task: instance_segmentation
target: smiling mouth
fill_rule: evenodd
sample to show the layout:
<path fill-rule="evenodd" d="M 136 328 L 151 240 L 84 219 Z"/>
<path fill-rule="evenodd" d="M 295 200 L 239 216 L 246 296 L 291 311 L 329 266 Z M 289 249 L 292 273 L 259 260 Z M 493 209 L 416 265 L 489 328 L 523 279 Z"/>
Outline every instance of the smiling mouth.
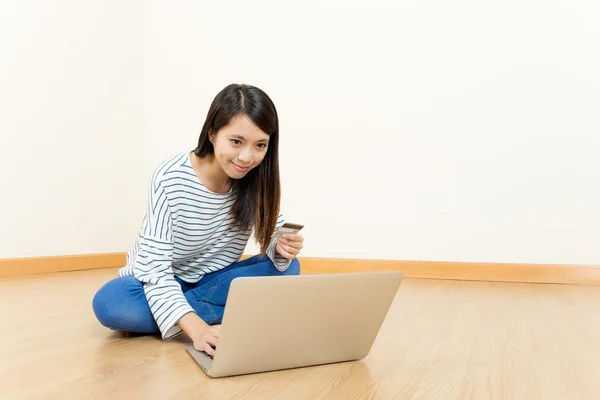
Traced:
<path fill-rule="evenodd" d="M 244 172 L 248 170 L 249 169 L 249 165 L 248 167 L 243 167 L 236 164 L 232 162 L 232 163 L 239 171 Z"/>

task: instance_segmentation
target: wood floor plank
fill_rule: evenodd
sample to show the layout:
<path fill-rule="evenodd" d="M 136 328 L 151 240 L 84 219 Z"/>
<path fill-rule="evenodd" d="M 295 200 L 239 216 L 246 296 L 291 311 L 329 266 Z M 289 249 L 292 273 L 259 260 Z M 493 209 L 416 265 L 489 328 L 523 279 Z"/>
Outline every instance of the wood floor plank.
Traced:
<path fill-rule="evenodd" d="M 0 399 L 113 399 L 117 398 L 172 399 L 359 399 L 461 399 L 600 399 L 600 314 L 596 312 L 600 299 L 600 286 L 543 285 L 539 284 L 405 279 L 369 356 L 362 361 L 219 379 L 209 379 L 185 351 L 186 337 L 164 342 L 157 336 L 127 335 L 106 329 L 98 324 L 91 309 L 93 294 L 106 281 L 115 276 L 115 269 L 60 273 L 0 279 L 0 386 Z"/>

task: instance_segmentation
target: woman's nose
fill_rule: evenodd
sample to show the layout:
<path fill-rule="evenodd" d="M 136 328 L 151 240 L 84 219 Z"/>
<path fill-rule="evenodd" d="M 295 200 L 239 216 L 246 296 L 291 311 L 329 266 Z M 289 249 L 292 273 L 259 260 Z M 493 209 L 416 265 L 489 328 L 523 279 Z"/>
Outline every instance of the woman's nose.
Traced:
<path fill-rule="evenodd" d="M 239 157 L 238 155 L 239 160 L 243 162 L 248 163 L 251 161 L 251 157 L 249 152 L 245 151 L 244 152 L 240 152 Z"/>

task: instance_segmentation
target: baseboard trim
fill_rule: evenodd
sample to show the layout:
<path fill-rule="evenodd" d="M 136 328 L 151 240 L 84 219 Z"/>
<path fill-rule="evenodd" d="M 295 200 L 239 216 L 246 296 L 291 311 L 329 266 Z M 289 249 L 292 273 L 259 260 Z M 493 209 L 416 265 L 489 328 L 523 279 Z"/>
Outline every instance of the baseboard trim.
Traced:
<path fill-rule="evenodd" d="M 421 261 L 323 258 L 300 257 L 302 274 L 331 273 L 346 273 L 388 271 L 402 271 L 409 278 L 511 282 L 600 285 L 600 266 L 531 264 Z M 8 259 L 0 259 L 0 277 L 106 268 L 124 266 L 126 259 L 126 253 L 108 253 L 106 254 L 96 254 Z"/>
<path fill-rule="evenodd" d="M 0 259 L 0 277 L 27 275 L 57 272 L 62 272 L 104 268 L 115 267 L 125 265 L 126 261 L 126 253 L 105 253 L 103 254 L 91 254 L 60 256 L 35 257 L 25 258 Z"/>
<path fill-rule="evenodd" d="M 388 271 L 402 271 L 409 278 L 460 280 L 502 282 L 541 283 L 592 285 L 600 285 L 600 266 L 535 264 L 486 263 L 476 262 L 406 261 L 388 260 L 312 258 L 301 259 L 302 272 L 306 274 L 321 273 L 345 273 Z"/>

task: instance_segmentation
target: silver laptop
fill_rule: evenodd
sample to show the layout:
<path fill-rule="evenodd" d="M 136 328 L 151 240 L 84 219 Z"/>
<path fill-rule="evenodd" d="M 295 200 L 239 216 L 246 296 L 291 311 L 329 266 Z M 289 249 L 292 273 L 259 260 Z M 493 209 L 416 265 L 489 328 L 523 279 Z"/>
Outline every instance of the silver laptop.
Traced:
<path fill-rule="evenodd" d="M 403 278 L 403 272 L 375 272 L 371 273 L 323 274 L 269 277 L 240 277 L 232 281 L 223 318 L 217 347 L 213 358 L 189 345 L 186 350 L 210 377 L 221 377 L 311 366 L 362 359 L 368 355 Z"/>

